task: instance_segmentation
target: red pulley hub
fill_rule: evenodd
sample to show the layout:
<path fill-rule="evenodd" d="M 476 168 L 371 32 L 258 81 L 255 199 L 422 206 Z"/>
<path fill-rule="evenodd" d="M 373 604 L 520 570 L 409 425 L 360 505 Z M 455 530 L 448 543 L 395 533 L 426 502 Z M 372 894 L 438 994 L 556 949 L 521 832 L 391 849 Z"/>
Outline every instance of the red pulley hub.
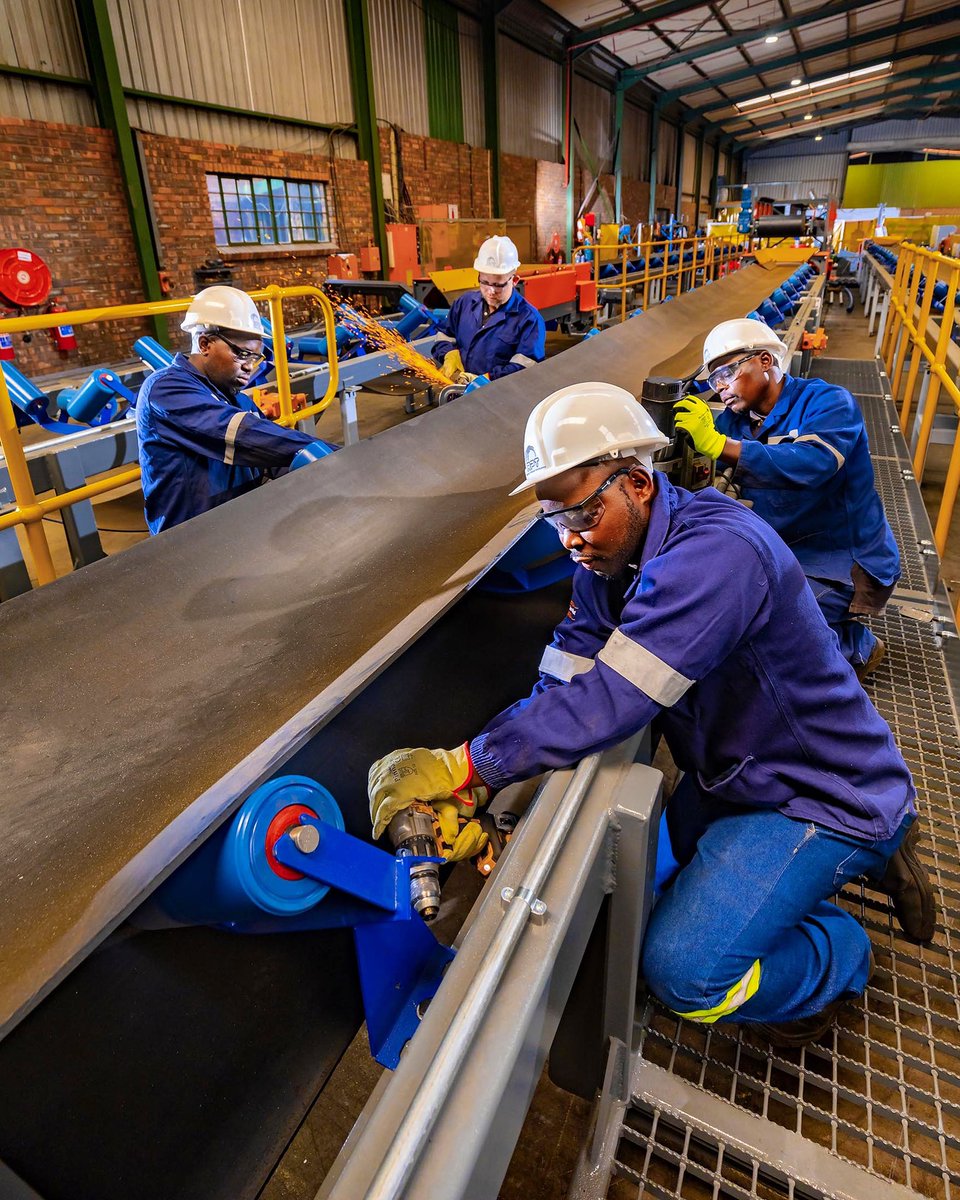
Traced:
<path fill-rule="evenodd" d="M 50 270 L 40 257 L 32 252 L 21 248 L 0 249 L 0 295 L 15 308 L 27 308 L 43 304 L 50 292 L 52 281 Z"/>
<path fill-rule="evenodd" d="M 283 879 L 296 880 L 305 878 L 301 873 L 279 862 L 275 856 L 275 845 L 293 827 L 300 824 L 300 817 L 305 814 L 317 820 L 317 813 L 306 805 L 292 804 L 280 810 L 274 817 L 268 827 L 266 837 L 266 858 L 273 872 Z"/>

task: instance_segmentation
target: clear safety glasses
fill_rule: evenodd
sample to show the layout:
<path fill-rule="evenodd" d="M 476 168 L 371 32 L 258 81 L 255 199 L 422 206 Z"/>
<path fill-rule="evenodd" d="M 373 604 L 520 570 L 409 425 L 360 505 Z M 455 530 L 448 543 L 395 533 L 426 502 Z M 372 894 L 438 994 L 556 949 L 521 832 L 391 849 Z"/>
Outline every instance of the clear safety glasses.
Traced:
<path fill-rule="evenodd" d="M 624 467 L 619 469 L 612 474 L 592 493 L 578 504 L 563 509 L 547 512 L 541 509 L 536 515 L 537 520 L 545 520 L 559 530 L 565 529 L 572 532 L 583 532 L 596 526 L 602 518 L 604 511 L 604 503 L 601 497 L 603 492 L 620 476 L 629 474 L 631 469 Z"/>
<path fill-rule="evenodd" d="M 255 367 L 264 361 L 265 355 L 260 351 L 255 351 L 239 347 L 220 332 L 209 332 L 207 336 L 221 340 L 230 350 L 236 360 L 245 366 Z"/>
<path fill-rule="evenodd" d="M 508 287 L 512 281 L 512 277 L 502 281 L 492 281 L 478 278 L 478 286 L 498 293 Z"/>
<path fill-rule="evenodd" d="M 757 356 L 761 351 L 751 351 L 750 353 L 732 363 L 717 368 L 708 375 L 707 381 L 711 389 L 718 391 L 735 377 L 744 363 Z"/>

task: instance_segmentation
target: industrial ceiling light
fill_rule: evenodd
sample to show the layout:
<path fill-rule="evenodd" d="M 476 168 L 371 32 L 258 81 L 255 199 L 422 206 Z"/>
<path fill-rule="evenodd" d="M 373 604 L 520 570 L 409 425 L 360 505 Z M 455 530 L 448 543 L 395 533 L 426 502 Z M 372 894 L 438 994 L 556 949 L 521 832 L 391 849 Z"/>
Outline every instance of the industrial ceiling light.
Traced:
<path fill-rule="evenodd" d="M 806 94 L 867 76 L 878 76 L 865 81 L 858 86 L 874 86 L 882 73 L 889 73 L 893 62 L 888 61 L 867 67 L 843 73 L 806 85 L 799 79 L 792 79 L 790 87 L 743 101 L 735 103 L 735 107 L 740 110 L 760 104 L 802 94 Z"/>
<path fill-rule="evenodd" d="M 823 140 L 822 135 L 823 134 L 816 134 L 814 141 L 819 142 Z"/>
<path fill-rule="evenodd" d="M 764 40 L 766 44 L 774 44 L 779 40 L 778 35 L 774 34 L 765 36 Z"/>
<path fill-rule="evenodd" d="M 804 121 L 810 121 L 814 118 L 812 113 L 808 113 L 803 116 Z"/>

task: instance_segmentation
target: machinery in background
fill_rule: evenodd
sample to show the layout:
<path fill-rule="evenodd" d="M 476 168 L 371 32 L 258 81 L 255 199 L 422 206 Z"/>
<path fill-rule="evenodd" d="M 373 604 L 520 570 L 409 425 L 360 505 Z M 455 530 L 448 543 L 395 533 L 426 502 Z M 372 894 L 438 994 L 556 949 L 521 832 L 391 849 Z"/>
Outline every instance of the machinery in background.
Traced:
<path fill-rule="evenodd" d="M 688 435 L 676 427 L 674 404 L 691 390 L 692 380 L 650 375 L 643 383 L 640 396 L 641 401 L 654 420 L 658 429 L 670 439 L 669 445 L 657 451 L 654 457 L 656 468 L 666 474 L 672 483 L 688 490 L 695 491 L 713 485 L 715 464 L 711 457 L 697 451 Z"/>

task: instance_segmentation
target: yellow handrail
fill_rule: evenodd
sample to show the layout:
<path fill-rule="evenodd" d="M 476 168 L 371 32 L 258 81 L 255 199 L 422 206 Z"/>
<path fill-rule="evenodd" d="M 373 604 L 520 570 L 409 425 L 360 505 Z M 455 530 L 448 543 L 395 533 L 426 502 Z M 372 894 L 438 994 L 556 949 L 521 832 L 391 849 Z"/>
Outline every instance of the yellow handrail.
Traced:
<path fill-rule="evenodd" d="M 279 423 L 289 426 L 323 411 L 333 402 L 339 381 L 334 314 L 330 301 L 320 289 L 311 285 L 283 287 L 272 285 L 250 293 L 253 300 L 267 303 L 271 322 L 280 417 Z M 16 503 L 14 508 L 0 516 L 0 530 L 23 524 L 38 583 L 42 585 L 54 580 L 56 576 L 49 545 L 42 523 L 44 516 L 82 500 L 100 495 L 140 479 L 139 467 L 39 500 L 31 478 L 6 380 L 0 370 L 0 442 Z M 292 401 L 282 305 L 284 298 L 313 298 L 320 305 L 329 352 L 329 373 L 323 398 L 294 415 Z M 191 305 L 192 297 L 12 318 L 0 320 L 0 334 L 35 331 L 67 324 L 75 326 L 108 321 L 124 320 L 183 312 Z"/>
<path fill-rule="evenodd" d="M 950 347 L 956 312 L 956 295 L 960 281 L 960 260 L 905 242 L 901 247 L 890 297 L 891 316 L 883 349 L 884 362 L 890 378 L 894 401 L 900 399 L 900 427 L 907 430 L 921 358 L 926 359 L 931 376 L 913 462 L 914 473 L 919 476 L 925 460 L 941 390 L 945 390 L 960 416 L 960 389 L 945 365 Z M 945 550 L 960 485 L 960 438 L 955 437 L 934 531 L 935 543 L 940 555 Z M 947 289 L 943 314 L 932 319 L 937 329 L 935 345 L 931 348 L 930 317 L 934 288 L 940 280 L 941 272 L 946 276 Z M 903 367 L 909 352 L 911 361 L 900 397 Z M 921 278 L 925 279 L 923 301 L 917 303 Z"/>
<path fill-rule="evenodd" d="M 659 282 L 661 299 L 665 296 L 668 281 L 677 278 L 677 295 L 695 288 L 697 269 L 702 270 L 705 279 L 716 279 L 729 260 L 734 257 L 736 248 L 720 239 L 690 237 L 681 239 L 618 243 L 620 255 L 620 277 L 600 278 L 599 253 L 594 256 L 594 280 L 598 287 L 621 290 L 620 319 L 624 321 L 626 313 L 626 289 L 642 283 L 641 308 L 646 311 L 650 303 L 650 282 Z M 628 251 L 639 251 L 644 260 L 642 279 L 627 274 Z M 651 280 L 649 259 L 658 252 L 662 257 L 662 263 Z M 678 262 L 670 265 L 669 255 L 678 252 Z M 685 264 L 684 260 L 688 250 L 692 255 L 691 262 Z"/>

